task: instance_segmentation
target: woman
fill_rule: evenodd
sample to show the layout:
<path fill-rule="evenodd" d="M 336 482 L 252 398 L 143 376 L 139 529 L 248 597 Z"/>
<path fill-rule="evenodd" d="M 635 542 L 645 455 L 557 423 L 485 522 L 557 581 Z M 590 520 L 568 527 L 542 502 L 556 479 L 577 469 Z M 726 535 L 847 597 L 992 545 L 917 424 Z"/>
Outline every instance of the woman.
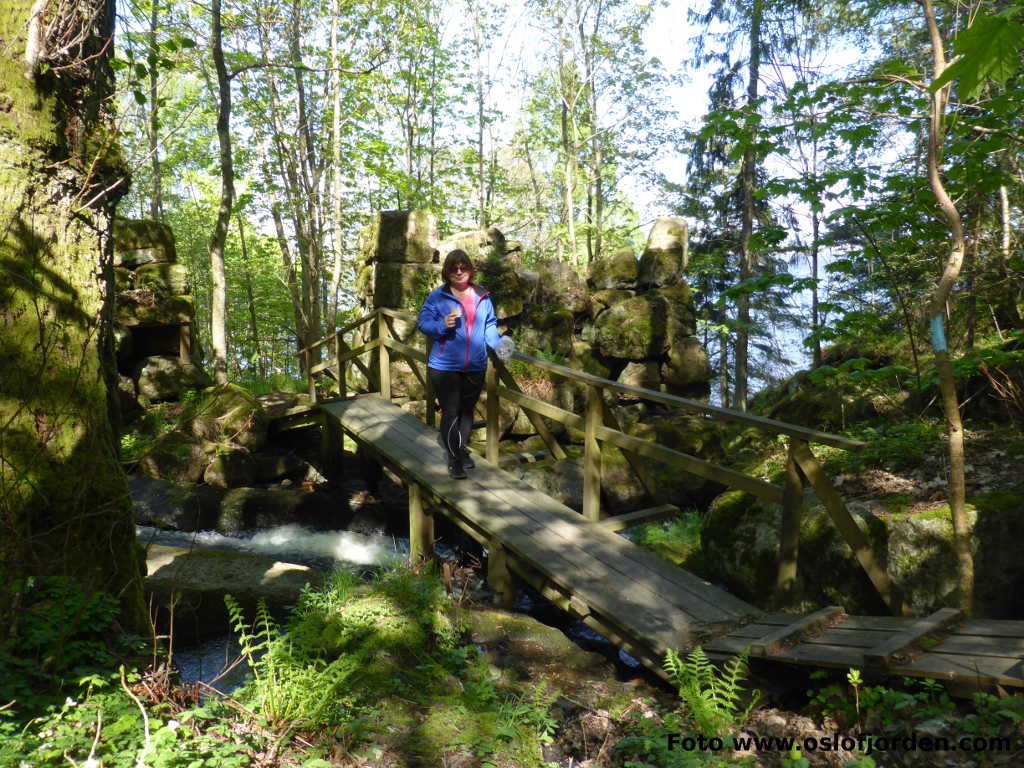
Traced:
<path fill-rule="evenodd" d="M 448 472 L 453 479 L 467 478 L 466 470 L 475 466 L 467 448 L 473 421 L 473 411 L 483 387 L 488 359 L 487 348 L 498 349 L 500 340 L 494 308 L 488 292 L 471 282 L 474 272 L 472 262 L 464 251 L 455 249 L 446 256 L 442 269 L 443 285 L 431 291 L 419 313 L 419 329 L 435 341 L 428 362 L 428 374 L 442 413 L 440 430 L 448 461 Z"/>

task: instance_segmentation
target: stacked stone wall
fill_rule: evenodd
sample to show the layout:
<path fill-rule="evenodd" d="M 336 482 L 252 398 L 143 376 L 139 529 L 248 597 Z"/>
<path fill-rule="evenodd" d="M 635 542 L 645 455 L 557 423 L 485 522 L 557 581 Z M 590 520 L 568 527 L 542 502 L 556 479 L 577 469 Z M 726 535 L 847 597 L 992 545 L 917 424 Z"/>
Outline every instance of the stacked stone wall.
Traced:
<path fill-rule="evenodd" d="M 190 290 L 187 267 L 177 262 L 173 235 L 168 227 L 158 222 L 143 220 L 114 219 L 114 263 L 116 295 L 115 308 L 115 331 L 120 395 L 123 411 L 129 415 L 152 403 L 178 399 L 182 391 L 207 386 L 209 380 L 193 359 L 193 342 L 194 304 Z"/>

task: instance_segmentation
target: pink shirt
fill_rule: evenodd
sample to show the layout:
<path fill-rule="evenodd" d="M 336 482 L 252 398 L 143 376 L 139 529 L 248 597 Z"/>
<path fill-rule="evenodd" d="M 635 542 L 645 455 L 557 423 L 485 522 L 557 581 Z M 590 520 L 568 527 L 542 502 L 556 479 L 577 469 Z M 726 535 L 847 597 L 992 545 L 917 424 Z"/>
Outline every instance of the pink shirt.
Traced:
<path fill-rule="evenodd" d="M 470 286 L 465 293 L 459 300 L 462 307 L 465 320 L 466 336 L 468 339 L 471 335 L 476 312 L 476 303 L 477 295 L 474 289 Z"/>

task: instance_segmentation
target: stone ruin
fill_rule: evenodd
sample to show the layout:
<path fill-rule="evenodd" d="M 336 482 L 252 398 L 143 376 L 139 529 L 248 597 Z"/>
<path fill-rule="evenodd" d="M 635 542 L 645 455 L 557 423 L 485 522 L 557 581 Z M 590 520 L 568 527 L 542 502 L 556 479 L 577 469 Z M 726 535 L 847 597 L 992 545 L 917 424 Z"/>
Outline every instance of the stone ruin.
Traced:
<path fill-rule="evenodd" d="M 492 292 L 501 330 L 512 334 L 522 350 L 622 383 L 688 397 L 704 398 L 708 395 L 711 372 L 706 353 L 696 335 L 696 320 L 691 292 L 682 275 L 688 259 L 686 222 L 675 218 L 658 218 L 639 259 L 632 249 L 624 249 L 593 262 L 585 279 L 564 262 L 544 261 L 526 266 L 521 243 L 506 240 L 498 229 L 459 232 L 443 239 L 438 236 L 434 214 L 421 211 L 384 211 L 377 216 L 366 235 L 357 280 L 361 314 L 375 307 L 390 307 L 416 313 L 427 294 L 441 283 L 440 265 L 445 255 L 457 247 L 467 252 L 479 269 L 475 280 Z M 422 398 L 422 390 L 403 362 L 392 373 L 395 394 Z M 422 345 L 414 327 L 399 322 L 395 329 L 403 342 Z"/>
<path fill-rule="evenodd" d="M 688 260 L 687 224 L 679 218 L 658 218 L 638 259 L 633 249 L 622 249 L 593 262 L 585 278 L 563 261 L 527 260 L 521 243 L 506 239 L 499 229 L 465 231 L 441 237 L 431 211 L 381 211 L 366 232 L 356 278 L 360 315 L 381 306 L 417 313 L 427 294 L 441 283 L 440 267 L 446 254 L 457 247 L 467 252 L 477 266 L 476 281 L 492 292 L 501 331 L 513 335 L 520 351 L 626 384 L 696 399 L 707 398 L 712 375 L 707 355 L 696 333 L 696 319 L 691 291 L 682 276 Z M 608 400 L 624 430 L 693 455 L 714 458 L 720 450 L 718 432 L 706 420 L 621 394 Z M 611 507 L 631 507 L 642 498 L 619 450 L 604 444 L 605 492 Z M 526 382 L 533 394 L 579 414 L 586 400 L 583 386 L 537 370 L 537 378 Z M 403 407 L 421 416 L 425 408 L 422 385 L 407 362 L 393 353 L 391 360 L 392 393 L 410 400 Z M 524 451 L 542 447 L 527 416 L 517 406 L 502 401 L 501 418 L 502 438 L 516 440 Z M 542 488 L 571 506 L 578 506 L 583 484 L 577 467 L 570 464 L 551 471 Z M 664 484 L 666 498 L 679 501 L 703 499 L 712 490 L 698 478 L 683 478 L 670 470 L 658 480 Z M 400 341 L 423 349 L 425 340 L 413 323 L 394 320 L 394 330 Z M 554 425 L 554 432 L 576 443 L 583 437 Z M 361 381 L 357 368 L 348 366 L 354 387 L 377 383 Z M 365 324 L 361 343 L 370 339 L 374 330 Z M 483 418 L 485 398 L 480 399 L 479 416 Z"/>
<path fill-rule="evenodd" d="M 194 305 L 189 286 L 187 267 L 177 263 L 173 236 L 168 226 L 153 221 L 114 219 L 115 334 L 120 399 L 123 413 L 128 417 L 152 403 L 177 399 L 184 390 L 207 386 L 210 382 L 194 359 Z"/>

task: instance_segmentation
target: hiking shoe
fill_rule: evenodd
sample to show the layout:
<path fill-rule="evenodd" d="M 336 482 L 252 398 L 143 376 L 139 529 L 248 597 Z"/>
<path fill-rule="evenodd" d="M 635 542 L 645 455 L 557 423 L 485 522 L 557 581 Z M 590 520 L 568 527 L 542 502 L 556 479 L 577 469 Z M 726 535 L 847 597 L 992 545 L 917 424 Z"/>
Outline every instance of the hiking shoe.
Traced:
<path fill-rule="evenodd" d="M 462 465 L 464 469 L 470 470 L 475 468 L 475 463 L 469 451 L 463 448 L 462 453 Z"/>
<path fill-rule="evenodd" d="M 463 466 L 462 462 L 456 461 L 450 461 L 448 464 L 448 474 L 454 479 L 466 479 L 468 476 Z"/>

